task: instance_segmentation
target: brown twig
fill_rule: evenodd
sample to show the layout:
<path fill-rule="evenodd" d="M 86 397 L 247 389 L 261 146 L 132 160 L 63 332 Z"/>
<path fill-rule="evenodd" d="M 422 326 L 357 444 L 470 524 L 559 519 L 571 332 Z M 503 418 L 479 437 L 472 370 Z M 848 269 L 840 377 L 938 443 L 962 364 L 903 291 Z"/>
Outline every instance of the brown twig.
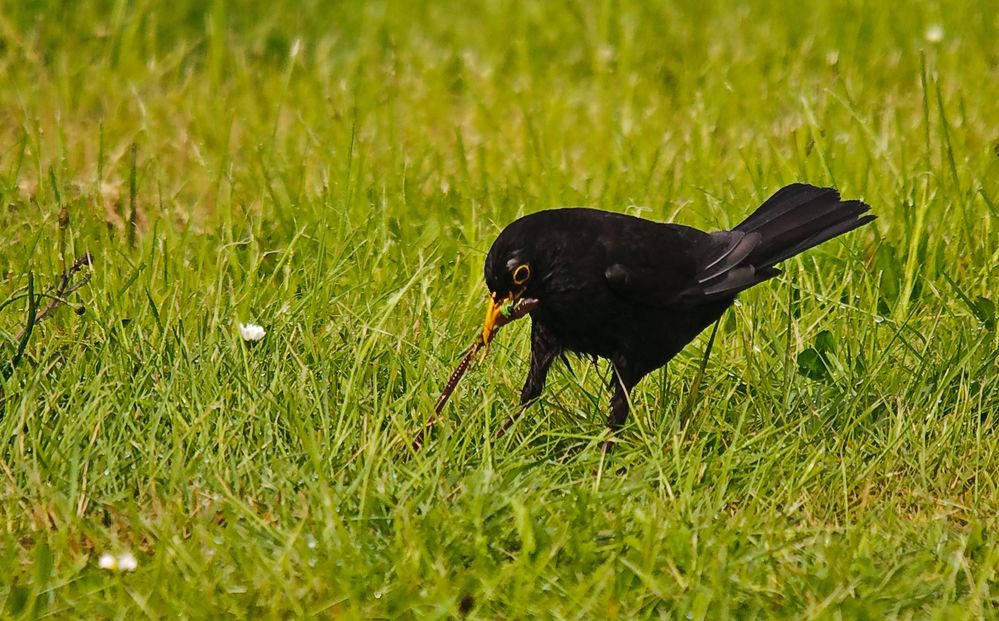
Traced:
<path fill-rule="evenodd" d="M 35 326 L 50 315 L 58 307 L 67 303 L 65 297 L 89 283 L 89 275 L 76 283 L 72 282 L 75 275 L 84 267 L 92 264 L 92 257 L 88 251 L 62 273 L 58 284 L 49 292 L 37 295 L 34 293 L 33 274 L 29 272 L 27 293 L 28 301 L 28 314 L 25 326 L 15 340 L 18 344 L 15 354 L 5 366 L 1 369 L 4 379 L 8 378 L 21 361 Z M 50 302 L 39 313 L 37 304 L 40 297 L 50 297 Z"/>
<path fill-rule="evenodd" d="M 86 285 L 89 281 L 89 275 L 79 282 L 70 287 L 72 279 L 83 267 L 92 265 L 92 255 L 88 252 L 76 260 L 61 276 L 60 281 L 53 293 L 45 295 L 52 299 L 47 306 L 38 314 L 35 321 L 39 322 L 46 318 L 49 314 L 62 304 L 66 304 L 65 296 L 72 293 Z"/>

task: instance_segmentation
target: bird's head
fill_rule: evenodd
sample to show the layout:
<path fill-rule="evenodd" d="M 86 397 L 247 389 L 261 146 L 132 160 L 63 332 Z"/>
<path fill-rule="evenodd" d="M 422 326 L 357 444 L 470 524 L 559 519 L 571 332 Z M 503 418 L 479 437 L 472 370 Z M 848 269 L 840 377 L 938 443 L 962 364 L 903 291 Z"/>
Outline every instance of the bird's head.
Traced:
<path fill-rule="evenodd" d="M 519 222 L 515 222 L 505 229 L 493 244 L 487 256 L 484 267 L 484 274 L 490 297 L 488 301 L 482 333 L 482 343 L 487 343 L 491 340 L 501 316 L 505 313 L 508 318 L 515 305 L 530 298 L 537 299 L 542 292 L 543 284 L 540 277 L 544 272 L 543 265 L 545 261 L 544 254 L 538 247 L 537 241 L 526 226 L 518 226 Z"/>

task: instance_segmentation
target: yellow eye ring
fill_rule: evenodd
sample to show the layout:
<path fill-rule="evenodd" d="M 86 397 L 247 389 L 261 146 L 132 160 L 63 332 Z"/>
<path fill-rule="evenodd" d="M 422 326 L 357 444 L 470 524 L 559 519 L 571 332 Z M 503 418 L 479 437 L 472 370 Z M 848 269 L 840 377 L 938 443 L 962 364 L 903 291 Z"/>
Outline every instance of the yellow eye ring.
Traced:
<path fill-rule="evenodd" d="M 526 264 L 521 264 L 514 270 L 513 275 L 513 280 L 515 284 L 520 285 L 524 284 L 528 280 L 530 276 L 530 267 Z"/>

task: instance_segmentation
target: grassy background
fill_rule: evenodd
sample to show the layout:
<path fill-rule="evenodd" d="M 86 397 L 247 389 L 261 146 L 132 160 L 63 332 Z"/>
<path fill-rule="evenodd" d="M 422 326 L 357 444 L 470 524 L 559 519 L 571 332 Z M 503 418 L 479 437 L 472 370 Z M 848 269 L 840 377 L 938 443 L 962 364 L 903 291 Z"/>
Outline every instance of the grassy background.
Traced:
<path fill-rule="evenodd" d="M 69 1 L 0 4 L 0 365 L 4 365 L 0 418 L 0 617 L 451 617 L 652 617 L 934 618 L 995 617 L 999 606 L 996 287 L 999 283 L 999 2 L 944 1 L 897 8 L 893 3 L 698 2 L 406 3 Z M 545 398 L 501 441 L 491 435 L 513 406 L 526 366 L 527 322 L 508 327 L 458 390 L 432 443 L 414 455 L 407 441 L 429 416 L 439 388 L 481 321 L 483 254 L 502 226 L 520 213 L 561 205 L 596 206 L 709 228 L 733 225 L 779 186 L 797 180 L 832 185 L 873 205 L 877 223 L 787 263 L 785 276 L 747 293 L 723 321 L 695 399 L 690 399 L 707 337 L 643 383 L 617 451 L 603 461 L 599 450 L 607 400 L 605 363 L 555 371 Z M 88 251 L 93 254 L 92 280 L 63 307 L 35 328 L 19 366 L 10 368 L 27 314 L 28 274 L 39 290 L 53 285 L 68 262 Z M 135 573 L 114 574 L 96 567 L 101 552 L 125 550 L 139 557 Z M 238 321 L 262 323 L 269 334 L 253 347 L 240 342 Z"/>

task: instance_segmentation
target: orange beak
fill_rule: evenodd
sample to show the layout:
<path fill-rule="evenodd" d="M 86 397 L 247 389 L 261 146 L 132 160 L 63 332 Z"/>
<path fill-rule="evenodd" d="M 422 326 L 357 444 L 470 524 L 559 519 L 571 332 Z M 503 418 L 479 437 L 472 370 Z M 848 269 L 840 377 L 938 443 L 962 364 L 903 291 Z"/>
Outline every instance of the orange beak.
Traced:
<path fill-rule="evenodd" d="M 513 300 L 514 296 L 511 294 L 499 301 L 494 293 L 489 299 L 486 310 L 482 334 L 482 344 L 487 345 L 491 340 L 497 328 L 497 321 L 500 316 L 505 305 Z"/>

